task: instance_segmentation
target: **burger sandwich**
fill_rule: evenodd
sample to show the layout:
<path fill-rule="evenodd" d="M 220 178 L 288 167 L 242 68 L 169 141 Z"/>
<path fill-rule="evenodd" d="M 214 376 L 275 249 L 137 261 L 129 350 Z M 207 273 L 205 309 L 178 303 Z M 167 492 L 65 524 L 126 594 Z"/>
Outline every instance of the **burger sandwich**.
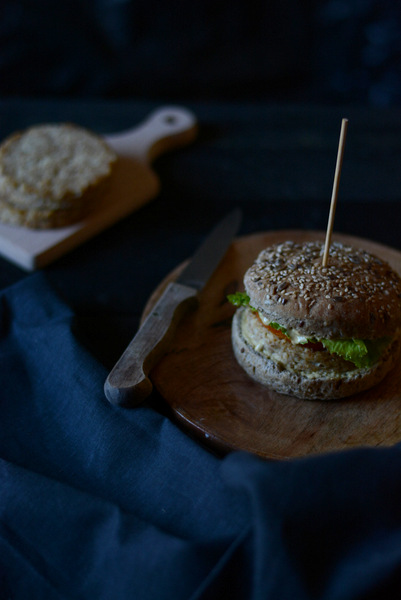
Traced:
<path fill-rule="evenodd" d="M 337 242 L 332 243 L 326 267 L 321 265 L 324 247 L 321 241 L 312 241 L 301 244 L 287 241 L 267 248 L 261 252 L 244 277 L 245 290 L 229 296 L 229 300 L 238 307 L 234 315 L 232 325 L 232 343 L 235 356 L 239 364 L 251 378 L 277 392 L 302 398 L 326 400 L 343 398 L 365 390 L 381 381 L 399 360 L 401 346 L 401 278 L 386 262 L 364 250 Z"/>

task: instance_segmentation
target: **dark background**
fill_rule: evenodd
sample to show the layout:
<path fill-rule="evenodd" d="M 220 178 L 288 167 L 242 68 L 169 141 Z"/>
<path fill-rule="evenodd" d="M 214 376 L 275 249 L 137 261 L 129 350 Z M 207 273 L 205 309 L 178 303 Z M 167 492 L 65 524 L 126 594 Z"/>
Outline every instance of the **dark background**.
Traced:
<path fill-rule="evenodd" d="M 401 458 L 400 447 L 351 450 L 302 460 L 269 462 L 235 452 L 219 458 L 178 426 L 157 390 L 145 404 L 131 411 L 110 406 L 103 393 L 104 380 L 139 326 L 144 307 L 161 280 L 191 254 L 217 221 L 236 206 L 244 211 L 240 235 L 283 229 L 325 229 L 327 222 L 341 118 L 350 118 L 334 231 L 371 239 L 401 250 L 401 143 L 400 0 L 264 0 L 193 0 L 169 2 L 145 0 L 0 0 L 0 140 L 14 131 L 41 122 L 73 121 L 100 133 L 123 131 L 146 119 L 152 110 L 169 102 L 185 105 L 197 116 L 200 132 L 194 144 L 160 156 L 153 165 L 161 183 L 161 193 L 151 202 L 40 271 L 30 274 L 0 257 L 0 600 L 125 599 L 220 600 L 228 595 L 233 599 L 371 600 L 401 597 Z"/>
<path fill-rule="evenodd" d="M 383 107 L 399 105 L 401 100 L 401 4 L 394 0 L 222 0 L 204 0 L 157 2 L 146 0 L 3 0 L 0 9 L 0 96 L 122 98 L 177 100 L 183 101 L 244 100 L 366 104 Z"/>
<path fill-rule="evenodd" d="M 243 209 L 242 235 L 261 230 L 297 228 L 324 229 L 326 225 L 341 117 L 351 119 L 334 230 L 372 239 L 399 248 L 401 172 L 399 168 L 401 83 L 401 3 L 393 0 L 246 0 L 153 2 L 145 0 L 3 0 L 0 4 L 0 139 L 36 123 L 69 120 L 104 134 L 124 130 L 145 119 L 151 110 L 169 102 L 187 105 L 197 116 L 200 126 L 196 144 L 158 158 L 154 166 L 161 180 L 161 193 L 152 203 L 49 267 L 46 272 L 76 310 L 93 315 L 95 303 L 118 314 L 134 312 L 136 325 L 147 298 L 158 282 L 185 257 L 189 255 L 214 223 L 235 205 Z M 0 283 L 2 288 L 25 276 L 20 268 L 1 260 Z M 132 275 L 132 262 L 139 265 L 141 285 L 137 286 Z M 110 294 L 109 290 L 121 287 L 133 294 Z M 154 239 L 169 250 L 162 258 Z M 120 350 L 130 335 L 125 333 Z"/>

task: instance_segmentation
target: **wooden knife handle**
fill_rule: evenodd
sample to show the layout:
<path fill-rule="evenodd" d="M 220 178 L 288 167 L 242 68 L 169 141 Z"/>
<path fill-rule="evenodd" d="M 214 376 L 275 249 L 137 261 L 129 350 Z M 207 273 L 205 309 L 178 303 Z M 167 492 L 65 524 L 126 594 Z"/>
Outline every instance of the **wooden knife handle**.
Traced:
<path fill-rule="evenodd" d="M 123 406 L 136 406 L 149 396 L 152 390 L 152 384 L 148 376 L 150 372 L 167 350 L 177 325 L 185 313 L 197 304 L 197 292 L 194 288 L 173 282 L 166 287 L 164 292 L 149 314 L 123 354 L 110 373 L 104 385 L 105 395 L 112 404 Z"/>

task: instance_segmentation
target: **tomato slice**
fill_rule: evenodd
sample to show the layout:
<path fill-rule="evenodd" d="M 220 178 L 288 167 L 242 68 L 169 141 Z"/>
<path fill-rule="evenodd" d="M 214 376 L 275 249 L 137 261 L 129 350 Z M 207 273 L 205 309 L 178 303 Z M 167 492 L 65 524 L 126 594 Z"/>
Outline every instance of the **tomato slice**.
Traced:
<path fill-rule="evenodd" d="M 281 339 L 283 339 L 287 341 L 290 341 L 290 339 L 285 333 L 280 330 L 276 329 L 269 325 L 264 325 L 270 332 L 274 334 Z"/>
<path fill-rule="evenodd" d="M 274 334 L 281 339 L 291 342 L 290 338 L 282 331 L 264 323 L 263 322 L 258 314 L 258 318 L 262 325 L 267 328 L 270 332 Z M 322 343 L 318 342 L 309 342 L 301 345 L 304 347 L 316 351 L 322 351 L 325 349 Z"/>
<path fill-rule="evenodd" d="M 261 324 L 265 327 L 272 333 L 276 335 L 281 339 L 286 339 L 284 340 L 290 341 L 289 337 L 282 331 L 264 323 L 261 318 L 259 314 L 257 314 L 257 316 Z"/>

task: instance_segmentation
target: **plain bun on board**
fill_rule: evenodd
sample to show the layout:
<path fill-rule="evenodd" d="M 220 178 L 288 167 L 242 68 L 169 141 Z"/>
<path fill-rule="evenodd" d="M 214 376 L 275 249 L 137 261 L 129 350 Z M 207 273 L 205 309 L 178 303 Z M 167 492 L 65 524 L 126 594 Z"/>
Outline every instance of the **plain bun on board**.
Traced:
<path fill-rule="evenodd" d="M 253 379 L 277 391 L 307 399 L 337 399 L 362 391 L 378 383 L 394 366 L 399 358 L 401 345 L 401 278 L 386 262 L 362 249 L 336 242 L 331 245 L 327 267 L 322 267 L 323 243 L 318 241 L 299 243 L 287 241 L 263 250 L 244 276 L 246 302 L 234 316 L 232 328 L 232 344 L 237 361 Z"/>
<path fill-rule="evenodd" d="M 75 124 L 63 123 L 36 125 L 10 135 L 0 146 L 0 221 L 12 225 L 21 225 L 33 228 L 48 228 L 68 225 L 79 220 L 96 207 L 103 197 L 117 161 L 117 155 L 101 137 Z"/>

